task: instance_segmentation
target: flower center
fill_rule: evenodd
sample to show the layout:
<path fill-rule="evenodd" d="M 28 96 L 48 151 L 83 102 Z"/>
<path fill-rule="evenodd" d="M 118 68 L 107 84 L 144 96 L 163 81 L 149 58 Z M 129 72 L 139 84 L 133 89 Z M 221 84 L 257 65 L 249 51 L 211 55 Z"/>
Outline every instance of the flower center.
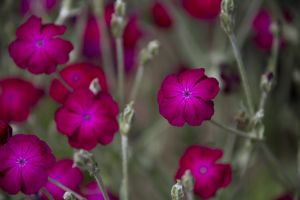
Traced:
<path fill-rule="evenodd" d="M 40 48 L 44 46 L 44 40 L 41 39 L 36 41 L 36 45 L 39 49 Z"/>
<path fill-rule="evenodd" d="M 17 163 L 19 167 L 24 167 L 26 165 L 27 161 L 25 158 L 21 157 L 17 159 L 16 163 Z"/>
<path fill-rule="evenodd" d="M 205 174 L 208 170 L 207 167 L 200 167 L 200 170 L 199 170 L 201 174 Z"/>
<path fill-rule="evenodd" d="M 74 74 L 72 77 L 73 82 L 74 81 L 78 81 L 79 79 L 79 75 L 78 74 Z"/>
<path fill-rule="evenodd" d="M 91 117 L 91 115 L 89 114 L 84 114 L 83 117 L 84 121 L 90 121 Z"/>
<path fill-rule="evenodd" d="M 191 89 L 184 89 L 183 94 L 184 98 L 190 98 L 192 93 L 190 90 Z"/>

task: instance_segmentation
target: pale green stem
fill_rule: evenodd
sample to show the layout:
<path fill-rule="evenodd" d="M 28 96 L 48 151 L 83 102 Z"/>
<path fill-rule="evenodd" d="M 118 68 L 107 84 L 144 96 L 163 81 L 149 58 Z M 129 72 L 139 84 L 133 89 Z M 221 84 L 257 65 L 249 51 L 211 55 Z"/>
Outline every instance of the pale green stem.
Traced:
<path fill-rule="evenodd" d="M 48 188 L 43 187 L 41 190 L 47 198 L 49 200 L 54 200 L 53 196 L 51 195 L 47 189 Z"/>
<path fill-rule="evenodd" d="M 85 200 L 87 199 L 83 197 L 79 194 L 69 188 L 57 181 L 49 177 L 48 176 L 48 181 L 60 188 L 66 192 L 69 192 L 75 195 L 77 199 L 78 198 L 80 200 Z"/>
<path fill-rule="evenodd" d="M 124 105 L 125 96 L 124 95 L 124 65 L 123 50 L 123 41 L 122 37 L 117 37 L 119 38 L 116 38 L 117 57 L 117 61 L 118 77 L 118 95 L 120 107 L 122 109 Z"/>
<path fill-rule="evenodd" d="M 130 99 L 131 101 L 135 101 L 137 97 L 138 91 L 140 87 L 142 79 L 144 72 L 144 65 L 140 65 L 138 68 L 138 70 L 136 74 L 133 86 L 133 88 L 130 95 Z"/>
<path fill-rule="evenodd" d="M 123 177 L 121 190 L 121 194 L 122 200 L 128 200 L 129 198 L 129 183 L 128 166 L 128 136 L 124 135 L 121 135 L 122 154 L 122 169 Z"/>
<path fill-rule="evenodd" d="M 71 6 L 72 0 L 63 0 L 62 3 L 62 5 L 60 9 L 58 18 L 56 19 L 55 24 L 63 24 L 66 19 L 69 15 L 70 10 Z"/>
<path fill-rule="evenodd" d="M 193 191 L 190 191 L 186 192 L 186 200 L 194 200 L 194 196 Z"/>
<path fill-rule="evenodd" d="M 236 36 L 233 34 L 229 34 L 228 36 L 231 44 L 232 46 L 233 52 L 237 62 L 238 67 L 242 81 L 242 83 L 245 93 L 247 104 L 251 115 L 255 114 L 254 113 L 254 107 L 251 95 L 250 87 L 246 74 L 245 68 L 241 55 L 240 50 L 237 44 Z"/>
<path fill-rule="evenodd" d="M 224 130 L 229 133 L 239 136 L 243 137 L 247 139 L 255 140 L 259 140 L 260 139 L 255 136 L 248 134 L 245 132 L 240 131 L 234 128 L 229 127 L 220 123 L 215 121 L 215 120 L 212 119 L 208 122 L 210 122 L 216 126 Z"/>
<path fill-rule="evenodd" d="M 73 88 L 62 78 L 58 72 L 56 72 L 53 74 L 55 78 L 56 78 L 62 83 L 64 87 L 66 87 L 69 92 L 73 92 Z"/>
<path fill-rule="evenodd" d="M 109 197 L 107 191 L 106 192 L 105 187 L 102 179 L 100 175 L 94 175 L 94 177 L 101 192 L 104 198 L 104 200 L 109 200 Z"/>

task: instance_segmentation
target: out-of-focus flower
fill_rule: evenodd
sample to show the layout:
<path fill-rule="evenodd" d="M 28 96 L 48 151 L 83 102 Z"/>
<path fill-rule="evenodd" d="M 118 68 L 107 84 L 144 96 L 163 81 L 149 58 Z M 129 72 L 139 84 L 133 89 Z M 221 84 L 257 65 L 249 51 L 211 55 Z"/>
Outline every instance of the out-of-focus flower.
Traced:
<path fill-rule="evenodd" d="M 58 4 L 58 0 L 21 0 L 20 6 L 20 10 L 22 15 L 31 14 L 37 14 L 36 11 L 42 12 L 43 11 L 50 11 L 54 9 L 57 5 Z"/>
<path fill-rule="evenodd" d="M 163 28 L 171 28 L 173 24 L 173 20 L 169 11 L 167 7 L 162 2 L 158 1 L 156 1 L 151 7 L 151 15 L 156 26 Z"/>
<path fill-rule="evenodd" d="M 218 93 L 220 88 L 216 79 L 207 77 L 204 73 L 204 68 L 198 69 L 192 69 L 184 71 L 178 74 L 173 74 L 166 77 L 163 82 L 158 93 L 158 101 L 160 114 L 168 120 L 171 125 L 176 126 L 182 126 L 186 123 L 192 126 L 199 126 L 205 120 L 210 120 L 214 112 L 214 105 L 212 100 Z"/>
<path fill-rule="evenodd" d="M 109 89 L 108 88 L 105 75 L 103 71 L 99 66 L 89 63 L 77 63 L 69 65 L 62 70 L 59 73 L 61 77 L 71 88 L 75 90 L 80 88 L 84 88 L 88 89 L 90 84 L 91 83 L 93 79 L 97 78 L 101 87 L 102 92 L 103 91 L 107 91 Z M 50 90 L 50 96 L 55 100 L 58 102 L 63 103 L 66 99 L 70 92 L 63 84 L 60 80 L 56 79 L 53 79 L 51 83 Z"/>
<path fill-rule="evenodd" d="M 55 162 L 55 158 L 47 144 L 34 135 L 17 134 L 9 139 L 9 141 L 4 145 L 0 147 L 0 158 L 1 162 L 0 169 L 0 187 L 5 191 L 10 194 L 15 194 L 19 192 L 23 192 L 25 194 L 33 194 L 38 192 L 41 188 L 45 186 L 48 176 L 48 172 Z"/>
<path fill-rule="evenodd" d="M 204 199 L 207 199 L 214 196 L 218 189 L 227 187 L 231 183 L 232 177 L 232 172 L 230 164 L 224 164 L 216 163 L 216 161 L 222 157 L 223 151 L 219 149 L 215 149 L 207 147 L 197 145 L 193 145 L 188 148 L 183 155 L 180 160 L 179 164 L 179 168 L 176 174 L 176 179 L 180 179 L 184 174 L 186 170 L 190 170 L 195 180 L 194 191 L 197 195 Z"/>
<path fill-rule="evenodd" d="M 22 122 L 26 120 L 30 112 L 44 93 L 43 90 L 36 88 L 31 82 L 18 78 L 10 77 L 0 80 L 0 119 L 6 122 Z"/>
<path fill-rule="evenodd" d="M 9 124 L 4 121 L 0 120 L 0 146 L 6 143 L 7 143 L 8 139 L 12 136 L 12 129 Z"/>
<path fill-rule="evenodd" d="M 87 200 L 104 200 L 104 198 L 95 181 L 93 181 L 89 183 L 82 189 L 82 192 L 85 198 L 87 198 Z M 108 197 L 109 195 L 110 200 L 119 200 L 119 198 L 115 196 L 110 192 L 108 192 Z"/>
<path fill-rule="evenodd" d="M 229 94 L 236 91 L 239 88 L 240 84 L 240 79 L 239 74 L 232 70 L 229 66 L 225 65 L 221 65 L 221 76 L 220 74 L 223 84 L 222 90 L 225 94 Z"/>
<path fill-rule="evenodd" d="M 9 46 L 9 51 L 10 55 L 18 66 L 23 69 L 28 69 L 31 73 L 36 74 L 46 73 L 49 74 L 53 73 L 56 69 L 58 64 L 65 64 L 69 59 L 69 54 L 73 48 L 73 44 L 56 36 L 61 35 L 66 31 L 66 27 L 64 26 L 52 24 L 42 24 L 41 18 L 36 17 L 32 16 L 23 24 L 18 28 L 16 33 L 17 37 Z"/>
<path fill-rule="evenodd" d="M 67 187 L 72 190 L 76 192 L 80 191 L 79 187 L 83 179 L 83 174 L 79 168 L 75 167 L 73 167 L 73 161 L 69 159 L 64 159 L 56 162 L 54 166 L 50 169 L 49 173 L 49 177 L 53 179 Z M 45 187 L 53 197 L 56 200 L 63 200 L 63 196 L 65 192 L 65 191 L 48 181 Z"/>
<path fill-rule="evenodd" d="M 127 48 L 136 48 L 138 43 L 143 36 L 144 36 L 144 32 L 139 23 L 137 15 L 130 15 L 127 24 L 124 30 L 123 37 L 124 47 Z"/>
<path fill-rule="evenodd" d="M 277 200 L 293 200 L 294 199 L 292 195 L 289 193 L 287 193 L 282 195 L 279 197 L 275 199 Z"/>
<path fill-rule="evenodd" d="M 191 16 L 197 18 L 197 19 L 208 20 L 214 19 L 219 15 L 221 8 L 221 0 L 181 0 L 184 8 Z"/>
<path fill-rule="evenodd" d="M 118 130 L 118 123 L 116 118 L 119 112 L 118 105 L 107 92 L 99 92 L 96 96 L 88 89 L 79 89 L 74 92 L 70 94 L 64 103 L 63 106 L 58 109 L 55 115 L 55 119 L 58 130 L 64 135 L 68 136 L 70 145 L 75 148 L 81 148 L 87 150 L 91 150 L 99 143 L 106 145 L 112 142 L 115 134 Z"/>

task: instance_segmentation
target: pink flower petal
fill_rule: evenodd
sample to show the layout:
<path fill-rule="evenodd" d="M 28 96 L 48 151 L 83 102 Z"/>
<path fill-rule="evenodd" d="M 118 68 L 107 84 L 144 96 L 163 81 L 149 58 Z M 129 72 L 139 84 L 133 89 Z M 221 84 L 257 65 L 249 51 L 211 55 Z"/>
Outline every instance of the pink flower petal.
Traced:
<path fill-rule="evenodd" d="M 208 78 L 201 81 L 197 84 L 195 86 L 193 89 L 193 95 L 199 96 L 201 98 L 208 101 L 213 99 L 218 93 L 220 89 L 219 86 L 218 81 L 214 78 Z"/>
<path fill-rule="evenodd" d="M 83 116 L 77 113 L 73 113 L 64 108 L 60 108 L 56 113 L 55 115 L 55 119 L 58 131 L 68 136 L 71 136 L 80 126 L 83 120 Z"/>
<path fill-rule="evenodd" d="M 183 72 L 178 75 L 178 81 L 182 84 L 184 88 L 191 88 L 199 81 L 204 77 L 204 69 L 202 68 L 198 69 L 195 69 L 187 70 Z"/>

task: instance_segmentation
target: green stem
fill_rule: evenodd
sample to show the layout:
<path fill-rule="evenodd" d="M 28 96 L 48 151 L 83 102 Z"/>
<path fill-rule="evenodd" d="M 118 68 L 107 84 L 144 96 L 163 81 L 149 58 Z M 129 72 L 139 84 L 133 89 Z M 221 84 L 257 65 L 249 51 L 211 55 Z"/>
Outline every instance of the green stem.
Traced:
<path fill-rule="evenodd" d="M 48 188 L 43 187 L 41 190 L 47 198 L 49 200 L 54 200 L 54 198 L 53 197 L 47 189 Z"/>
<path fill-rule="evenodd" d="M 247 78 L 244 64 L 242 60 L 241 54 L 239 48 L 237 44 L 236 36 L 233 34 L 229 34 L 228 36 L 231 44 L 232 46 L 233 52 L 237 62 L 238 67 L 242 81 L 243 86 L 245 93 L 247 104 L 251 115 L 255 114 L 254 113 L 254 107 L 251 95 L 250 86 Z"/>
<path fill-rule="evenodd" d="M 141 64 L 138 68 L 138 70 L 136 74 L 133 86 L 133 88 L 130 95 L 130 99 L 131 101 L 135 101 L 137 97 L 138 91 L 140 87 L 142 79 L 144 72 L 144 66 L 142 65 Z"/>
<path fill-rule="evenodd" d="M 128 136 L 124 135 L 121 135 L 122 154 L 122 169 L 123 177 L 121 191 L 122 200 L 128 200 L 129 198 L 129 183 L 128 166 Z"/>
<path fill-rule="evenodd" d="M 210 120 L 211 123 L 220 128 L 224 130 L 229 133 L 239 136 L 243 137 L 247 139 L 255 140 L 259 140 L 259 138 L 257 138 L 257 137 L 246 133 L 238 130 L 234 128 L 229 127 L 220 123 L 215 121 L 216 120 L 211 119 L 213 120 Z"/>
<path fill-rule="evenodd" d="M 116 38 L 117 57 L 117 61 L 118 77 L 118 96 L 121 109 L 123 108 L 124 104 L 125 97 L 124 96 L 124 66 L 123 49 L 123 41 L 122 37 L 117 37 L 119 38 Z"/>
<path fill-rule="evenodd" d="M 94 177 L 101 192 L 104 198 L 104 200 L 109 200 L 109 197 L 106 190 L 105 189 L 103 181 L 100 175 L 94 175 Z"/>
<path fill-rule="evenodd" d="M 53 179 L 50 177 L 48 177 L 48 181 L 60 188 L 66 192 L 68 192 L 73 193 L 76 197 L 77 198 L 80 200 L 85 200 L 87 199 L 83 197 L 79 194 L 67 187 L 54 179 Z"/>
<path fill-rule="evenodd" d="M 55 72 L 54 75 L 54 77 L 58 79 L 63 85 L 65 87 L 66 87 L 69 92 L 73 92 L 73 88 L 62 78 L 58 72 Z"/>
<path fill-rule="evenodd" d="M 55 22 L 55 24 L 63 24 L 66 19 L 69 15 L 69 13 L 71 6 L 72 0 L 63 0 L 62 3 L 62 5 L 60 10 L 59 15 Z"/>

